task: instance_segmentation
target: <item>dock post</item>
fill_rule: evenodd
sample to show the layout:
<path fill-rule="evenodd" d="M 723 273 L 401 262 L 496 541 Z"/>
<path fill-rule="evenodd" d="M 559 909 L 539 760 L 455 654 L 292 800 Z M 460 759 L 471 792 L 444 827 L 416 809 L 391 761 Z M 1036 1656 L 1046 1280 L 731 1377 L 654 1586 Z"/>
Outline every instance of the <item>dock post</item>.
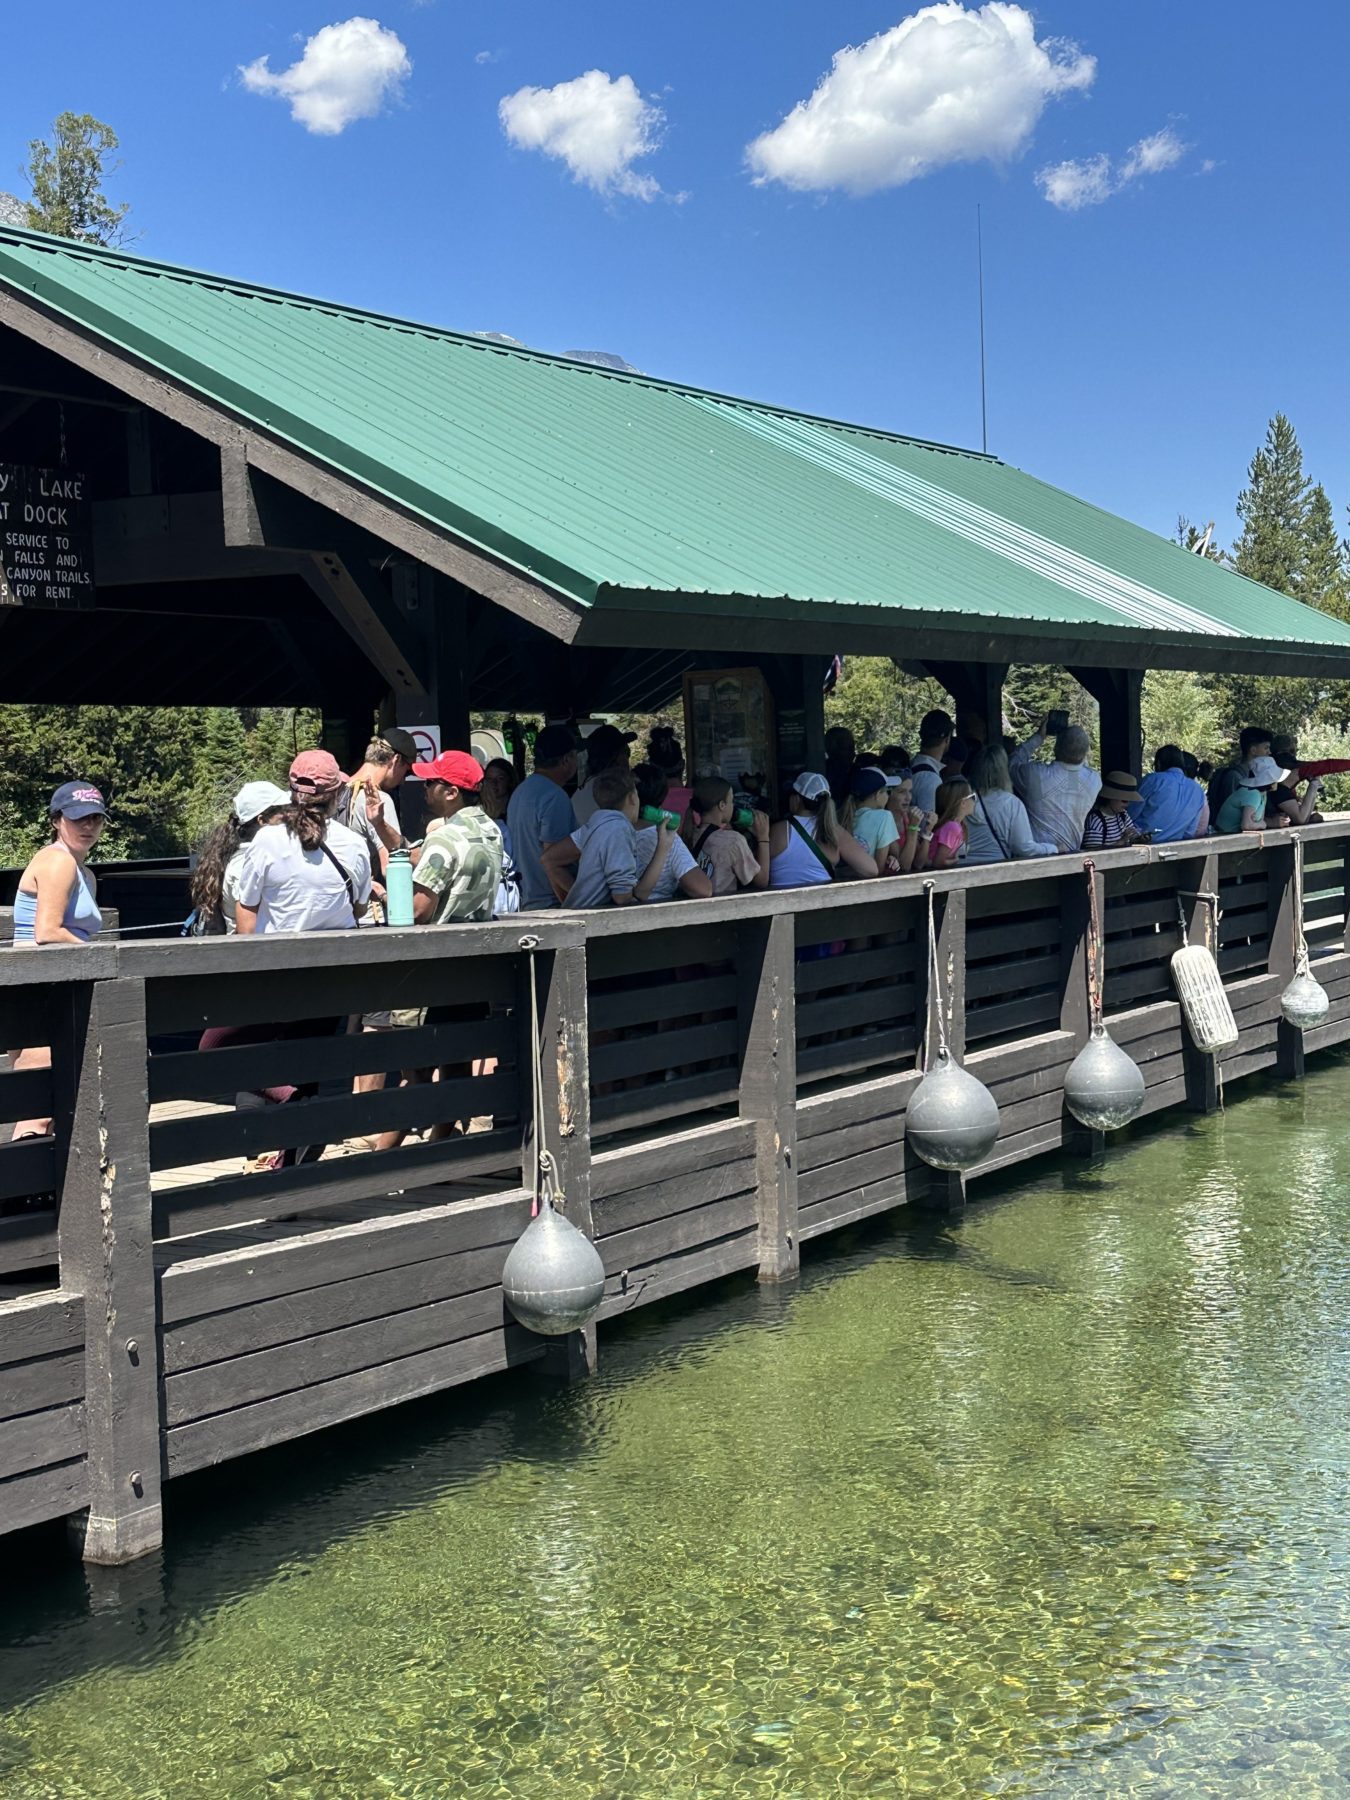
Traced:
<path fill-rule="evenodd" d="M 1267 850 L 1269 973 L 1279 978 L 1281 991 L 1293 977 L 1295 965 L 1295 942 L 1301 922 L 1295 918 L 1294 843 L 1270 846 Z M 1302 1080 L 1306 1071 L 1303 1032 L 1280 1014 L 1277 1024 L 1276 1073 L 1283 1080 Z"/>
<path fill-rule="evenodd" d="M 952 1056 L 964 1063 L 966 1048 L 966 1003 L 965 998 L 967 889 L 956 887 L 936 895 L 937 951 L 940 986 L 946 1003 L 944 1024 L 947 1044 Z M 906 1194 L 923 1210 L 959 1217 L 966 1204 L 966 1177 L 963 1172 L 938 1170 L 924 1163 L 909 1147 L 907 1139 L 904 1148 Z M 926 954 L 920 989 L 920 1015 L 924 1022 L 924 1055 L 938 1044 L 938 997 L 932 988 Z"/>
<path fill-rule="evenodd" d="M 799 1270 L 796 1117 L 795 927 L 792 912 L 747 921 L 738 932 L 740 1057 L 739 1114 L 756 1125 L 756 1207 L 758 1222 L 759 1280 L 767 1284 L 791 1279 Z"/>
<path fill-rule="evenodd" d="M 564 1216 L 589 1238 L 595 1238 L 591 1196 L 589 1039 L 585 941 L 537 951 L 538 962 L 542 1100 L 545 1119 L 555 1124 L 552 1142 L 566 1203 Z M 597 1333 L 594 1321 L 577 1332 L 546 1340 L 543 1374 L 571 1383 L 593 1373 L 597 1364 Z M 521 1061 L 527 1068 L 530 1056 L 528 964 L 522 968 Z M 529 1119 L 522 1120 L 524 1182 L 529 1187 L 536 1152 Z"/>
<path fill-rule="evenodd" d="M 1078 875 L 1060 881 L 1060 902 L 1062 919 L 1060 1031 L 1073 1034 L 1073 1056 L 1077 1055 L 1088 1042 L 1092 1016 L 1087 985 L 1090 914 L 1085 877 Z M 1091 1163 L 1104 1160 L 1106 1153 L 1105 1132 L 1083 1126 L 1061 1102 L 1062 1149 Z M 1099 870 L 1094 872 L 1099 914 L 1105 931 L 1105 878 Z M 1101 948 L 1104 966 L 1105 946 Z"/>
<path fill-rule="evenodd" d="M 120 977 L 75 985 L 61 1016 L 53 1058 L 59 1192 L 59 1252 L 62 1284 L 83 1295 L 86 1337 L 84 1414 L 87 1440 L 89 1510 L 71 1523 L 83 1560 L 108 1565 L 128 1562 L 159 1547 L 162 1541 L 159 1343 L 150 1183 L 145 983 Z"/>

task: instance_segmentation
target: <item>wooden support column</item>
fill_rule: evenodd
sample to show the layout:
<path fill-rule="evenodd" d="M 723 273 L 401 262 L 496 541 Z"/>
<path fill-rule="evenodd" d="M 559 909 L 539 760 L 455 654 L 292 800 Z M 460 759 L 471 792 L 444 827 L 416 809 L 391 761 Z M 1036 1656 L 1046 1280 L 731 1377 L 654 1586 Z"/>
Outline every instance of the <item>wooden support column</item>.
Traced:
<path fill-rule="evenodd" d="M 947 1045 L 953 1057 L 965 1060 L 965 987 L 967 892 L 963 887 L 936 895 L 937 956 Z M 961 1171 L 936 1171 L 915 1154 L 905 1142 L 906 1194 L 926 1210 L 957 1214 L 963 1210 L 966 1198 L 965 1176 Z M 919 926 L 924 955 L 919 1007 L 924 1023 L 924 1054 L 932 1061 L 936 1056 L 938 1041 L 938 998 L 933 988 L 927 955 L 926 898 Z"/>
<path fill-rule="evenodd" d="M 1088 988 L 1089 966 L 1090 916 L 1086 873 L 1063 878 L 1059 884 L 1059 904 L 1063 923 L 1060 951 L 1060 1030 L 1073 1033 L 1073 1053 L 1076 1057 L 1089 1040 L 1091 1012 Z M 1105 1158 L 1105 1133 L 1084 1126 L 1062 1105 L 1062 1146 L 1068 1153 L 1096 1162 Z M 1094 873 L 1099 915 L 1105 923 L 1105 880 L 1100 870 Z"/>
<path fill-rule="evenodd" d="M 739 1012 L 741 1039 L 739 1113 L 756 1125 L 756 1179 L 760 1282 L 771 1283 L 791 1279 L 799 1270 L 796 1128 L 795 920 L 791 912 L 748 921 L 739 928 L 737 965 L 740 983 Z"/>
<path fill-rule="evenodd" d="M 982 731 L 984 743 L 999 743 L 1002 735 L 1003 689 L 1009 667 L 1008 663 L 955 662 L 924 659 L 921 664 L 904 664 L 906 668 L 919 667 L 944 687 L 952 699 L 957 735 L 969 741 Z"/>
<path fill-rule="evenodd" d="M 564 1216 L 589 1238 L 595 1238 L 591 1196 L 589 1039 L 585 941 L 536 952 L 542 1100 L 547 1145 L 556 1158 L 565 1201 Z M 597 1335 L 595 1324 L 561 1338 L 548 1339 L 543 1372 L 569 1382 L 594 1372 L 597 1358 Z M 532 1184 L 536 1153 L 528 1106 L 529 1084 L 522 1080 L 522 1179 L 528 1189 Z M 529 1026 L 529 971 L 527 958 L 521 967 L 521 1018 L 520 1067 L 528 1072 L 533 1054 Z"/>
<path fill-rule="evenodd" d="M 83 1295 L 86 1332 L 85 1391 L 89 1509 L 73 1526 L 85 1561 L 108 1564 L 127 1562 L 156 1548 L 162 1540 L 158 1330 L 149 1168 L 145 982 L 118 978 L 74 987 L 52 1050 L 59 1184 L 59 1250 L 62 1285 Z"/>
<path fill-rule="evenodd" d="M 1266 851 L 1268 895 L 1269 974 L 1279 977 L 1281 991 L 1293 977 L 1296 958 L 1295 944 L 1299 923 L 1295 915 L 1294 870 L 1295 848 L 1291 843 L 1268 846 Z M 1282 1079 L 1302 1080 L 1305 1072 L 1304 1034 L 1281 1015 L 1278 1021 L 1276 1071 Z"/>
<path fill-rule="evenodd" d="M 1067 671 L 1097 700 L 1100 711 L 1100 767 L 1103 773 L 1127 771 L 1138 777 L 1142 771 L 1142 736 L 1141 705 L 1144 671 L 1140 669 L 1107 669 L 1071 666 Z"/>
<path fill-rule="evenodd" d="M 1211 909 L 1205 902 L 1189 896 L 1193 893 L 1218 893 L 1220 863 L 1217 854 L 1212 853 L 1177 864 L 1177 884 L 1185 917 L 1188 939 L 1191 943 L 1206 944 Z M 1210 1114 L 1219 1108 L 1217 1061 L 1216 1056 L 1201 1051 L 1192 1040 L 1183 1020 L 1182 1028 L 1187 1110 Z"/>

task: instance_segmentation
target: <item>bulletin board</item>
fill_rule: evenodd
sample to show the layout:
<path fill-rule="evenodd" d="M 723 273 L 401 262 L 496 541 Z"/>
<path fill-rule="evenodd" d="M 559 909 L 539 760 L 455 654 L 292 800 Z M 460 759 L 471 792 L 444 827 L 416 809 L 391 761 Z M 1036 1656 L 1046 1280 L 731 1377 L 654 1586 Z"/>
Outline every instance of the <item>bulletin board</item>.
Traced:
<path fill-rule="evenodd" d="M 690 780 L 715 769 L 739 788 L 747 786 L 773 796 L 777 788 L 777 748 L 773 701 L 762 671 L 756 668 L 690 671 L 684 675 L 684 701 L 687 773 Z M 756 780 L 746 783 L 746 776 L 754 775 Z"/>

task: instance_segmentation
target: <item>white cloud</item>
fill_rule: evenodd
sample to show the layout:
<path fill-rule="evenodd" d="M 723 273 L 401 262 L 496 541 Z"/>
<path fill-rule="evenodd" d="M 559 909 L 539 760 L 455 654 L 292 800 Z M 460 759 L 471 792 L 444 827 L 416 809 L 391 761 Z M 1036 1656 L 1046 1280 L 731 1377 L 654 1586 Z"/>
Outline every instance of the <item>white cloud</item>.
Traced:
<path fill-rule="evenodd" d="M 747 160 L 757 185 L 773 180 L 802 191 L 839 188 L 857 196 L 905 184 L 953 162 L 1006 161 L 1024 150 L 1049 100 L 1091 87 L 1097 62 L 1070 42 L 1048 38 L 1038 42 L 1032 13 L 1010 0 L 994 0 L 969 10 L 957 0 L 941 0 L 859 46 L 840 49 L 812 95 L 748 147 Z"/>
<path fill-rule="evenodd" d="M 650 202 L 662 192 L 654 177 L 633 171 L 632 163 L 658 149 L 664 120 L 663 109 L 645 100 L 629 75 L 613 78 L 601 70 L 591 70 L 573 80 L 549 88 L 525 87 L 501 100 L 499 107 L 500 122 L 509 140 L 520 148 L 538 150 L 565 163 L 575 180 L 603 194 L 620 193 Z"/>
<path fill-rule="evenodd" d="M 1036 180 L 1048 202 L 1062 210 L 1077 210 L 1102 203 L 1141 177 L 1161 173 L 1176 166 L 1189 148 L 1170 125 L 1136 142 L 1116 164 L 1105 152 L 1080 160 L 1070 160 L 1048 166 L 1037 173 Z"/>
<path fill-rule="evenodd" d="M 499 52 L 485 49 L 475 53 L 474 63 L 480 66 L 493 64 L 499 60 Z"/>
<path fill-rule="evenodd" d="M 373 19 L 359 16 L 323 27 L 305 42 L 303 54 L 291 67 L 277 74 L 270 69 L 266 56 L 240 68 L 241 81 L 250 92 L 288 100 L 293 118 L 313 134 L 337 135 L 356 120 L 373 117 L 398 96 L 413 67 L 405 47 L 396 34 Z"/>

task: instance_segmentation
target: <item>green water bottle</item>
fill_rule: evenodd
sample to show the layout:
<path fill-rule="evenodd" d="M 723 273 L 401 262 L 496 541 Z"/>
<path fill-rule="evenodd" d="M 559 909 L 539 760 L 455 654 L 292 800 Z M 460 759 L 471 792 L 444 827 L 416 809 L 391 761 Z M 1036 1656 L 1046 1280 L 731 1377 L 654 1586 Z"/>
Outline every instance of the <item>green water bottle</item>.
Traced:
<path fill-rule="evenodd" d="M 413 902 L 413 874 L 411 858 L 407 848 L 399 848 L 389 854 L 385 880 L 387 924 L 395 926 L 410 926 L 414 923 Z"/>
<path fill-rule="evenodd" d="M 643 823 L 659 825 L 663 823 L 672 831 L 677 831 L 681 823 L 681 814 L 652 806 L 643 806 L 640 810 L 640 818 Z"/>

